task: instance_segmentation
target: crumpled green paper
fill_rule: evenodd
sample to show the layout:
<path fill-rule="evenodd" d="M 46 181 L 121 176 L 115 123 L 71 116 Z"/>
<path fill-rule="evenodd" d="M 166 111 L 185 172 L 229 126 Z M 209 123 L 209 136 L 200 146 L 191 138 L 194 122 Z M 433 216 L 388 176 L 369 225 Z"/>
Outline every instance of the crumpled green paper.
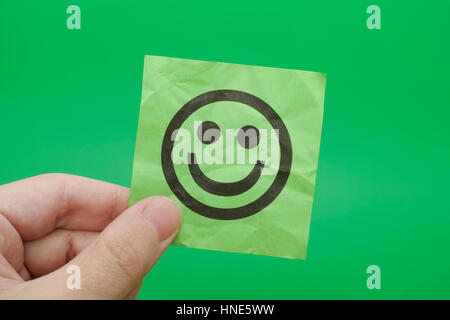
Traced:
<path fill-rule="evenodd" d="M 326 75 L 314 72 L 152 56 L 145 56 L 142 96 L 137 137 L 130 200 L 130 205 L 150 195 L 165 195 L 176 201 L 182 209 L 183 221 L 180 231 L 174 241 L 174 245 L 205 249 L 303 259 L 306 257 L 322 123 Z M 215 127 L 211 130 L 202 130 L 212 123 Z"/>

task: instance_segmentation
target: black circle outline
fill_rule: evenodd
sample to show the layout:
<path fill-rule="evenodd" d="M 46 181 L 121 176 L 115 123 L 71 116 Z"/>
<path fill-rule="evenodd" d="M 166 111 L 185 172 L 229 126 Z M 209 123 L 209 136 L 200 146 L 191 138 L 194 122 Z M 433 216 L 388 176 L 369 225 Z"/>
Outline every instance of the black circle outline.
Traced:
<path fill-rule="evenodd" d="M 215 122 L 211 121 L 203 121 L 197 129 L 197 137 L 201 143 L 206 144 L 211 144 L 216 142 L 216 140 L 220 139 L 220 137 L 221 133 L 220 128 Z M 209 141 L 204 141 L 205 135 L 206 132 L 211 129 L 216 130 L 217 130 L 218 134 L 218 137 L 214 136 L 211 137 L 214 138 Z M 201 130 L 201 131 L 198 130 L 202 129 Z"/>
<path fill-rule="evenodd" d="M 161 158 L 163 173 L 170 188 L 177 198 L 190 209 L 200 215 L 210 218 L 222 220 L 231 220 L 244 218 L 252 215 L 260 211 L 268 205 L 277 197 L 284 187 L 289 177 L 292 161 L 292 143 L 287 129 L 284 123 L 277 113 L 263 100 L 251 94 L 242 91 L 234 90 L 214 90 L 199 95 L 186 103 L 174 116 L 166 129 L 162 144 Z M 267 119 L 274 129 L 278 129 L 278 134 L 280 146 L 280 160 L 279 169 L 273 182 L 266 192 L 257 199 L 252 202 L 240 207 L 232 208 L 218 208 L 209 206 L 197 200 L 188 193 L 181 184 L 176 174 L 171 156 L 174 144 L 171 138 L 173 132 L 181 127 L 185 120 L 193 113 L 202 107 L 208 104 L 221 101 L 229 101 L 242 103 L 248 105 L 258 111 Z"/>

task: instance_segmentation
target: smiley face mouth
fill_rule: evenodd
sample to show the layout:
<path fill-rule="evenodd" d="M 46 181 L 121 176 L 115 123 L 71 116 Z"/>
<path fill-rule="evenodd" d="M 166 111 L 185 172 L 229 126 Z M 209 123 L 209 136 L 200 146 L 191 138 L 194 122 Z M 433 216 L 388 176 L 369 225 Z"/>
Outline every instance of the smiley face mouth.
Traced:
<path fill-rule="evenodd" d="M 264 166 L 264 162 L 258 160 L 249 174 L 244 178 L 238 181 L 229 183 L 219 182 L 211 179 L 206 176 L 201 170 L 198 164 L 194 153 L 188 153 L 189 161 L 189 169 L 192 176 L 197 185 L 204 190 L 208 192 L 216 195 L 225 196 L 233 196 L 241 194 L 247 191 L 253 187 L 259 179 L 261 175 L 262 170 Z"/>

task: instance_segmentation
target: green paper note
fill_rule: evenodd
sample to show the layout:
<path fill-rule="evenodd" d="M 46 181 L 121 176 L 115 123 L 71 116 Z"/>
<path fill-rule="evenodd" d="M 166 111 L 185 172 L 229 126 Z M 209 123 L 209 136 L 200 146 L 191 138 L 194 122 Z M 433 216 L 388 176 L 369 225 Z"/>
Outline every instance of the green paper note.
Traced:
<path fill-rule="evenodd" d="M 302 259 L 306 257 L 322 123 L 326 75 L 315 72 L 151 56 L 145 56 L 142 95 L 133 172 L 130 205 L 150 195 L 165 195 L 176 201 L 182 209 L 183 221 L 180 231 L 172 244 L 186 247 Z"/>

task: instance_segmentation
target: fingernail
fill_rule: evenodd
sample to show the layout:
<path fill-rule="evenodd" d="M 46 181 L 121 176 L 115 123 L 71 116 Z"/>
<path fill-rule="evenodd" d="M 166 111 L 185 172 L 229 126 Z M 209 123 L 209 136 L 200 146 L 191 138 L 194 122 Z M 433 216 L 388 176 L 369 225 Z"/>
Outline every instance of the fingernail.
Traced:
<path fill-rule="evenodd" d="M 168 238 L 178 230 L 181 223 L 182 217 L 181 211 L 177 204 L 169 198 L 161 196 L 153 196 L 148 199 L 148 204 L 145 208 L 142 213 L 145 219 L 153 225 L 157 231 L 160 240 L 162 241 Z"/>

